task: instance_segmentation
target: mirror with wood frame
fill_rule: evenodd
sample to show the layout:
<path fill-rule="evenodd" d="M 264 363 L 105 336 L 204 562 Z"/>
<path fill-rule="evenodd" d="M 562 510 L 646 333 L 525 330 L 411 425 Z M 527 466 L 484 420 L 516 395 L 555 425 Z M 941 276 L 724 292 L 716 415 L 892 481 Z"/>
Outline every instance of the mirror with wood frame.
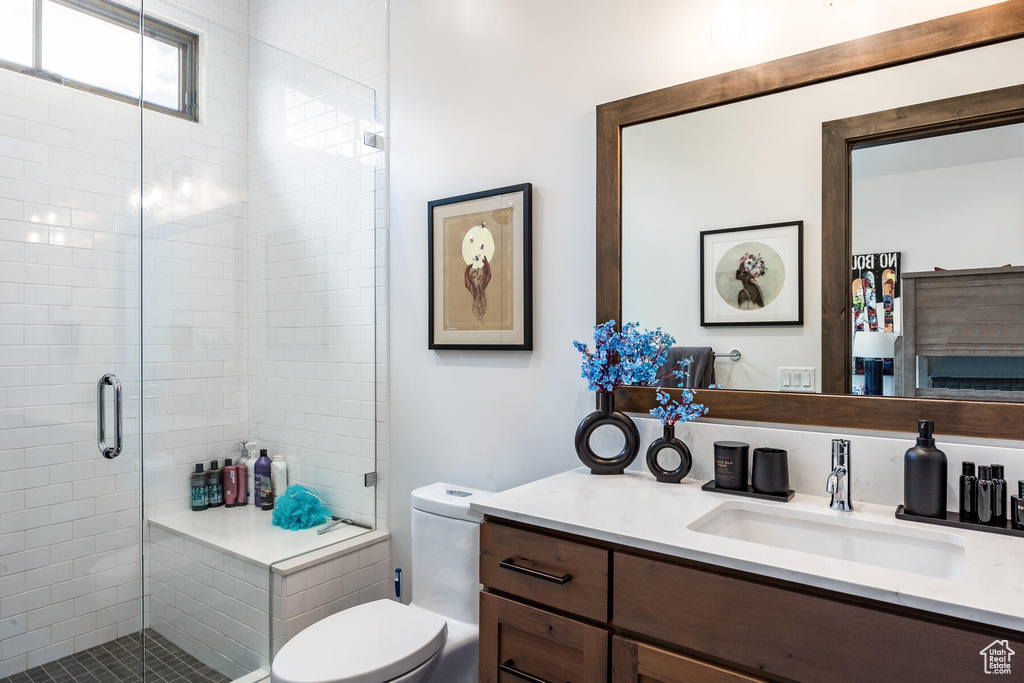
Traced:
<path fill-rule="evenodd" d="M 734 384 L 739 390 L 702 391 L 700 397 L 718 418 L 819 425 L 834 427 L 912 431 L 917 419 L 934 419 L 944 433 L 997 438 L 1020 438 L 1007 424 L 1024 417 L 1024 407 L 1009 400 L 983 401 L 993 394 L 955 393 L 956 400 L 940 400 L 950 393 L 917 386 L 921 371 L 938 353 L 923 322 L 937 313 L 917 305 L 918 344 L 912 351 L 929 362 L 902 362 L 887 382 L 889 394 L 924 397 L 912 400 L 848 395 L 858 384 L 853 358 L 854 328 L 851 270 L 854 242 L 872 243 L 854 233 L 851 219 L 854 181 L 870 188 L 870 178 L 893 165 L 871 151 L 899 140 L 915 140 L 1021 121 L 1021 88 L 1005 85 L 1024 81 L 1013 69 L 989 69 L 976 79 L 966 70 L 965 82 L 951 85 L 959 68 L 942 67 L 940 77 L 928 77 L 928 69 L 943 59 L 968 65 L 986 54 L 1016 54 L 1024 40 L 1024 0 L 1011 1 L 603 105 L 598 108 L 598 206 L 597 321 L 639 319 L 643 324 L 662 325 L 688 346 L 713 345 L 718 352 L 744 346 L 744 356 L 771 346 L 801 348 L 803 354 L 787 358 L 784 363 L 817 367 L 815 383 L 826 395 L 774 393 L 767 386 Z M 662 221 L 647 200 L 666 189 L 653 174 L 632 176 L 636 154 L 655 132 L 683 122 L 680 140 L 687 140 L 687 125 L 732 119 L 745 110 L 795 109 L 802 102 L 799 116 L 816 124 L 816 149 L 809 150 L 807 125 L 798 128 L 802 155 L 816 154 L 822 184 L 803 182 L 784 188 L 785 174 L 760 175 L 764 188 L 758 190 L 756 173 L 735 188 L 732 201 L 721 200 L 702 216 L 695 202 L 676 202 L 678 209 L 665 208 Z M 699 264 L 688 255 L 684 261 L 656 230 L 670 231 L 686 221 L 708 229 L 783 223 L 788 218 L 805 222 L 803 264 L 811 274 L 802 325 L 726 330 L 735 337 L 700 337 L 694 307 Z M 646 245 L 660 244 L 641 258 L 666 258 L 678 296 L 668 305 L 635 285 L 636 253 Z M 804 117 L 812 92 L 853 88 L 855 106 L 828 104 Z M 618 405 L 639 413 L 654 405 L 654 389 L 629 386 L 618 391 Z M 940 280 L 914 276 L 900 279 L 904 292 L 917 285 L 918 303 L 937 296 L 926 292 Z M 756 148 L 767 136 L 755 126 L 736 135 L 748 143 L 749 160 L 765 165 Z M 685 308 L 689 329 L 676 331 L 665 320 L 672 308 Z M 646 235 L 624 237 L 625 221 L 648 228 Z M 889 306 L 878 305 L 879 328 L 885 328 Z M 776 361 L 768 359 L 766 377 L 774 383 Z M 677 194 L 688 176 L 670 177 Z M 901 73 L 913 87 L 890 86 Z M 879 301 L 892 277 L 879 279 Z M 788 170 L 786 156 L 766 157 Z M 906 89 L 908 94 L 894 99 L 885 93 Z M 998 72 L 1004 81 L 992 80 L 990 71 Z M 690 156 L 706 151 L 691 145 Z M 854 163 L 868 170 L 850 172 Z M 911 336 L 904 329 L 901 345 Z M 998 272 L 1000 284 L 1009 275 Z M 989 354 L 1006 354 L 1005 347 Z M 729 156 L 719 165 L 729 167 Z"/>

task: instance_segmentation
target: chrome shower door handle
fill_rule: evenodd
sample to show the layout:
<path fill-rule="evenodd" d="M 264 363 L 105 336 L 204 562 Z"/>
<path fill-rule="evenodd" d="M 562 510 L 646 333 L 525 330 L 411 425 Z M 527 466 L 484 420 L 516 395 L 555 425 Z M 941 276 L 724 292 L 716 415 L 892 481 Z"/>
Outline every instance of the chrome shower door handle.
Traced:
<path fill-rule="evenodd" d="M 123 444 L 123 433 L 122 386 L 118 378 L 113 374 L 107 373 L 97 382 L 97 445 L 100 452 L 106 459 L 113 459 L 121 453 Z M 109 385 L 114 387 L 115 429 L 115 443 L 113 447 L 107 446 L 106 439 L 105 392 L 104 387 Z"/>

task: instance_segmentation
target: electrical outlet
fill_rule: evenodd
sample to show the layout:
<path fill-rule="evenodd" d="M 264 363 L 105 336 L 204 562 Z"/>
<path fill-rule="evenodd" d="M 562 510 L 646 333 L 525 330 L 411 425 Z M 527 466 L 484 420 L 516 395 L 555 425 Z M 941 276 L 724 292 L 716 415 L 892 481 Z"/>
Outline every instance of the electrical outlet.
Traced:
<path fill-rule="evenodd" d="M 813 393 L 816 391 L 815 386 L 815 368 L 811 367 L 779 367 L 779 391 L 786 392 Z"/>

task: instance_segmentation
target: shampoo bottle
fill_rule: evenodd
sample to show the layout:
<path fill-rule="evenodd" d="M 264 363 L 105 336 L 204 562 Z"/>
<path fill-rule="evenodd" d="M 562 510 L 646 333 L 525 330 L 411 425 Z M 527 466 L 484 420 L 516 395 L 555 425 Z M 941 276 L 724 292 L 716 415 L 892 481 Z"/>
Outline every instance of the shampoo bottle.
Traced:
<path fill-rule="evenodd" d="M 223 494 L 225 507 L 231 508 L 237 505 L 238 482 L 237 475 L 237 467 L 233 465 L 231 459 L 225 459 L 225 464 L 223 470 Z"/>
<path fill-rule="evenodd" d="M 287 464 L 284 459 L 284 455 L 275 455 L 272 460 L 271 471 L 272 488 L 275 500 L 279 499 L 283 496 L 287 486 Z"/>
<path fill-rule="evenodd" d="M 260 505 L 258 491 L 255 487 L 255 464 L 258 459 L 257 448 L 258 442 L 253 441 L 246 444 L 249 454 L 249 458 L 247 464 L 246 480 L 245 484 L 247 492 L 247 498 L 258 508 Z"/>
<path fill-rule="evenodd" d="M 918 424 L 919 435 L 915 446 L 907 450 L 904 459 L 904 508 L 906 513 L 912 515 L 944 519 L 946 514 L 947 459 L 944 453 L 935 447 L 932 421 L 920 420 Z"/>
<path fill-rule="evenodd" d="M 237 494 L 236 501 L 237 505 L 245 505 L 248 499 L 247 480 L 248 471 L 251 465 L 249 455 L 247 442 L 240 442 L 240 455 L 235 461 L 237 484 Z"/>
<path fill-rule="evenodd" d="M 975 463 L 967 461 L 962 463 L 962 473 L 959 479 L 959 511 L 960 521 L 973 523 L 977 521 L 977 510 L 975 509 L 977 480 L 975 467 Z"/>
<path fill-rule="evenodd" d="M 207 489 L 207 478 L 203 470 L 203 464 L 196 464 L 190 481 L 191 487 L 191 509 L 194 511 L 201 511 L 206 510 L 208 506 Z"/>
<path fill-rule="evenodd" d="M 998 526 L 1005 526 L 1007 519 L 1007 483 L 1004 478 L 1004 466 L 999 464 L 991 464 L 993 485 L 993 517 L 992 524 Z"/>
<path fill-rule="evenodd" d="M 242 441 L 241 448 L 241 456 L 235 461 L 236 477 L 236 490 L 237 488 L 236 502 L 237 506 L 243 506 L 247 504 L 248 498 L 248 493 L 246 487 L 247 478 L 249 467 L 249 457 L 246 443 Z"/>
<path fill-rule="evenodd" d="M 223 489 L 222 472 L 218 465 L 218 461 L 215 460 L 210 462 L 210 469 L 207 474 L 207 482 L 209 503 L 209 507 L 218 507 L 223 506 L 224 502 L 223 497 Z"/>
<path fill-rule="evenodd" d="M 978 523 L 991 526 L 994 522 L 994 488 L 992 478 L 991 466 L 979 466 L 978 471 L 976 506 Z"/>
<path fill-rule="evenodd" d="M 260 456 L 253 465 L 254 475 L 254 505 L 262 509 L 273 509 L 265 506 L 264 500 L 269 498 L 272 494 L 271 465 L 271 460 L 267 454 L 267 449 L 260 449 Z"/>

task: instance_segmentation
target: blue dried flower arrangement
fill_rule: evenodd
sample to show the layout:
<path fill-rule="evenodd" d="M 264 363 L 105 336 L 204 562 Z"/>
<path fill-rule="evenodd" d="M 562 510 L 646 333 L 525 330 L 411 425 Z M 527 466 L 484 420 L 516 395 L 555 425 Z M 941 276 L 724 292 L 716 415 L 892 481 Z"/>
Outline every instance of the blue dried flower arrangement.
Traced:
<path fill-rule="evenodd" d="M 659 372 L 675 339 L 660 328 L 641 331 L 637 321 L 624 324 L 621 331 L 616 331 L 614 319 L 594 328 L 594 351 L 582 342 L 574 341 L 574 346 L 582 355 L 581 376 L 588 381 L 589 390 L 599 393 L 599 409 L 585 418 L 577 429 L 575 443 L 578 456 L 596 474 L 619 474 L 634 460 L 639 450 L 639 432 L 629 416 L 614 410 L 614 391 L 621 386 L 654 386 L 662 379 Z M 659 389 L 657 395 L 659 406 L 649 412 L 670 429 L 679 421 L 690 421 L 708 412 L 704 405 L 693 403 L 694 390 L 684 388 L 680 401 L 672 400 L 668 393 Z M 601 426 L 613 426 L 623 433 L 626 445 L 618 455 L 610 458 L 597 455 L 590 446 L 590 437 Z M 681 381 L 687 376 L 692 359 L 685 359 L 672 374 Z M 689 457 L 687 452 L 683 474 L 689 470 Z"/>
<path fill-rule="evenodd" d="M 572 342 L 583 357 L 581 376 L 588 381 L 590 390 L 605 394 L 613 393 L 617 388 L 624 385 L 641 386 L 655 385 L 659 379 L 658 370 L 665 362 L 669 348 L 676 342 L 672 336 L 660 329 L 640 331 L 638 321 L 624 324 L 621 333 L 615 330 L 616 320 L 611 320 L 594 328 L 594 352 L 590 351 L 587 345 L 578 341 Z"/>
<path fill-rule="evenodd" d="M 683 387 L 689 375 L 689 367 L 693 361 L 691 357 L 678 362 L 679 369 L 672 371 L 672 375 L 681 382 L 678 386 L 682 387 L 681 400 L 672 400 L 669 394 L 661 389 L 657 391 L 656 398 L 660 406 L 649 411 L 651 415 L 660 419 L 664 426 L 673 426 L 678 423 L 692 421 L 703 415 L 707 414 L 708 410 L 703 404 L 693 403 L 695 393 L 693 389 Z M 709 388 L 716 388 L 712 384 Z"/>

